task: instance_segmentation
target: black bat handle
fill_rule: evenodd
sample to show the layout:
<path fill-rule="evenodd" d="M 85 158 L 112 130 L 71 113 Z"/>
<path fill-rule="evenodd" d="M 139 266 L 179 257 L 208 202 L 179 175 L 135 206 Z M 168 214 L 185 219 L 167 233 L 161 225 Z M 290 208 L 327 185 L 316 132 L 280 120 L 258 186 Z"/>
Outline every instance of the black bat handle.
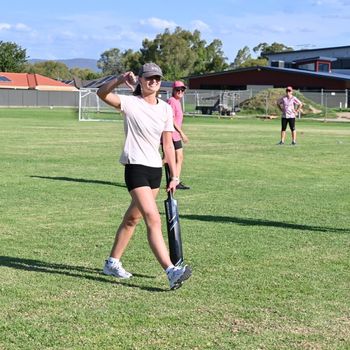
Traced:
<path fill-rule="evenodd" d="M 169 166 L 166 162 L 164 165 L 165 166 L 165 170 L 166 180 L 167 186 L 169 185 L 170 181 L 170 171 Z"/>
<path fill-rule="evenodd" d="M 169 166 L 166 162 L 164 165 L 165 168 L 166 182 L 168 188 L 170 181 L 170 171 Z M 173 194 L 172 191 L 168 191 L 168 198 L 173 198 Z"/>

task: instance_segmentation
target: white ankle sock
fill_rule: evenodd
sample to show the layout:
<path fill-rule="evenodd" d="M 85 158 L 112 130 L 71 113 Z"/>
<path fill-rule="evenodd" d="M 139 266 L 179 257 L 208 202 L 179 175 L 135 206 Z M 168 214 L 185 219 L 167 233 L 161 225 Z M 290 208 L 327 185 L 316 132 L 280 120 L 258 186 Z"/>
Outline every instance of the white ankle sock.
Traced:
<path fill-rule="evenodd" d="M 111 257 L 110 257 L 107 259 L 108 263 L 112 263 L 110 264 L 114 263 L 118 263 L 119 261 L 119 259 Z"/>
<path fill-rule="evenodd" d="M 168 273 L 174 269 L 174 265 L 170 265 L 165 271 L 167 274 L 170 274 Z"/>

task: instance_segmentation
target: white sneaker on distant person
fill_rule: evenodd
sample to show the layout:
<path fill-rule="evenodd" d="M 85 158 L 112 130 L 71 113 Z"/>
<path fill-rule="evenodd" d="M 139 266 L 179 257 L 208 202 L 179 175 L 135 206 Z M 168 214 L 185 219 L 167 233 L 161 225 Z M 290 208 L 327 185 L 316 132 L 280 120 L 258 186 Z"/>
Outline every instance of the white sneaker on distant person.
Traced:
<path fill-rule="evenodd" d="M 180 288 L 185 280 L 187 280 L 192 275 L 192 271 L 190 267 L 186 265 L 184 266 L 176 266 L 167 273 L 168 278 L 170 286 L 170 289 L 173 290 Z"/>
<path fill-rule="evenodd" d="M 107 275 L 111 275 L 118 278 L 126 279 L 132 277 L 132 274 L 128 272 L 122 267 L 122 263 L 119 261 L 114 261 L 106 260 L 105 263 L 103 270 L 103 273 Z"/>

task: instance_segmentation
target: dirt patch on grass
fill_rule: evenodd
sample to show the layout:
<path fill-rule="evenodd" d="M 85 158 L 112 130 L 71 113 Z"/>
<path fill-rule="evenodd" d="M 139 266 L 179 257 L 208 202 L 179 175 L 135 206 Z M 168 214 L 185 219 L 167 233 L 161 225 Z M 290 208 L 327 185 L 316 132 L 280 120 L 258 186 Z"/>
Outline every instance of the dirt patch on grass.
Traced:
<path fill-rule="evenodd" d="M 350 112 L 339 112 L 335 114 L 338 116 L 336 117 L 343 119 L 348 119 L 350 122 Z"/>

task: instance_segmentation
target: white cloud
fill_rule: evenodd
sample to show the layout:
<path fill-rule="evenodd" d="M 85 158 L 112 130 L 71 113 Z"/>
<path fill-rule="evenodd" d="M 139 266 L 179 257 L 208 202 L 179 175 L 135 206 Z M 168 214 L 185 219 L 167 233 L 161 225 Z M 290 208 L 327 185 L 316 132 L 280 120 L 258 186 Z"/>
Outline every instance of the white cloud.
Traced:
<path fill-rule="evenodd" d="M 4 30 L 8 30 L 11 29 L 11 25 L 7 23 L 0 23 L 0 31 Z"/>
<path fill-rule="evenodd" d="M 74 33 L 69 30 L 64 30 L 60 32 L 60 36 L 65 39 L 75 39 L 77 37 L 75 33 Z"/>
<path fill-rule="evenodd" d="M 13 25 L 8 23 L 0 23 L 0 31 L 10 30 L 24 32 L 28 32 L 32 29 L 30 27 L 25 24 L 21 23 L 17 23 Z"/>
<path fill-rule="evenodd" d="M 204 22 L 200 20 L 195 20 L 191 21 L 191 27 L 200 31 L 201 32 L 211 32 L 211 29 L 209 25 Z"/>
<path fill-rule="evenodd" d="M 348 6 L 350 5 L 349 0 L 314 0 L 313 2 L 312 0 L 312 5 L 317 6 L 330 6 L 339 7 Z"/>
<path fill-rule="evenodd" d="M 26 32 L 28 32 L 32 29 L 30 27 L 25 24 L 21 23 L 17 23 L 14 27 L 16 30 Z"/>
<path fill-rule="evenodd" d="M 178 25 L 174 22 L 172 21 L 169 21 L 153 17 L 144 20 L 140 20 L 140 24 L 143 25 L 147 25 L 152 27 L 156 29 L 160 29 L 163 30 L 167 28 L 172 29 L 176 29 L 174 28 Z"/>
<path fill-rule="evenodd" d="M 70 58 L 78 55 L 82 57 L 97 57 L 106 50 L 116 47 L 122 50 L 128 49 L 139 50 L 142 46 L 142 41 L 147 38 L 151 40 L 167 28 L 172 31 L 178 26 L 186 30 L 199 30 L 207 42 L 217 39 L 222 41 L 225 54 L 233 59 L 237 51 L 245 46 L 252 48 L 262 42 L 279 42 L 292 47 L 312 45 L 321 47 L 346 45 L 349 37 L 347 21 L 350 17 L 350 0 L 311 0 L 297 1 L 303 5 L 291 7 L 283 2 L 268 0 L 263 3 L 250 0 L 243 2 L 235 0 L 219 0 L 215 2 L 208 2 L 207 13 L 199 13 L 197 2 L 188 2 L 185 15 L 179 11 L 171 12 L 163 5 L 155 12 L 151 11 L 147 13 L 130 15 L 136 4 L 126 2 L 122 9 L 115 0 L 108 9 L 101 10 L 99 6 L 82 0 L 71 1 L 61 0 L 65 4 L 81 3 L 82 7 L 76 6 L 67 15 L 62 4 L 60 10 L 44 14 L 34 11 L 23 11 L 12 17 L 3 17 L 0 21 L 0 40 L 17 42 L 33 57 L 47 57 Z M 30 8 L 37 6 L 36 2 L 26 2 Z M 16 2 L 20 0 L 10 0 Z"/>

